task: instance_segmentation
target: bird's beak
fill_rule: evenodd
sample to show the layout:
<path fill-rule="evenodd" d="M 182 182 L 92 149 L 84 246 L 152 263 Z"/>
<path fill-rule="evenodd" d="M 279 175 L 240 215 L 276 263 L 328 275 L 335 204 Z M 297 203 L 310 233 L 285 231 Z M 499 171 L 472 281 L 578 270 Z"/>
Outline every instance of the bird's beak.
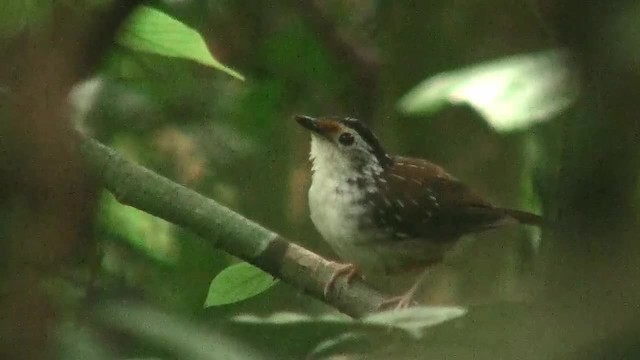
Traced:
<path fill-rule="evenodd" d="M 298 124 L 311 131 L 318 133 L 320 132 L 318 126 L 317 119 L 309 116 L 301 115 L 295 115 L 294 118 Z"/>
<path fill-rule="evenodd" d="M 325 137 L 329 137 L 335 132 L 340 130 L 340 125 L 335 121 L 330 119 L 324 118 L 326 119 L 321 118 L 319 119 L 308 116 L 302 115 L 297 115 L 293 117 L 300 125 L 316 134 L 321 135 Z"/>

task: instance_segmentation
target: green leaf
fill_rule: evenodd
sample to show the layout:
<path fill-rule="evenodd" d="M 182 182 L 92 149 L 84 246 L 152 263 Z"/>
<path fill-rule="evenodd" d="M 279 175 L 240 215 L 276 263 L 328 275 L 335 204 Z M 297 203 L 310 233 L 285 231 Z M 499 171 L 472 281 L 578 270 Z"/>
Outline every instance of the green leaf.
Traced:
<path fill-rule="evenodd" d="M 463 318 L 468 309 L 455 306 L 424 306 L 371 314 L 361 319 L 355 319 L 339 314 L 313 315 L 289 312 L 278 312 L 265 317 L 244 314 L 232 317 L 232 322 L 240 333 L 267 333 L 271 335 L 266 340 L 269 346 L 277 348 L 288 348 L 299 353 L 286 358 L 300 358 L 325 359 L 337 354 L 365 354 L 378 347 L 384 347 L 397 341 L 410 342 L 420 342 L 445 324 Z M 364 356 L 356 358 L 370 358 Z"/>
<path fill-rule="evenodd" d="M 430 306 L 428 307 L 422 306 L 420 307 L 413 307 L 405 309 L 393 310 L 375 313 L 365 317 L 362 321 L 368 324 L 382 325 L 401 329 L 418 338 L 422 335 L 422 330 L 465 315 L 467 311 L 465 308 L 453 306 Z"/>
<path fill-rule="evenodd" d="M 213 57 L 201 35 L 194 29 L 156 9 L 150 7 L 140 6 L 131 16 L 115 40 L 122 45 L 138 51 L 142 51 L 169 57 L 173 57 L 191 60 L 220 70 L 240 80 L 244 80 L 243 76 L 221 63 Z"/>
<path fill-rule="evenodd" d="M 257 295 L 265 291 L 275 284 L 276 280 L 270 275 L 248 263 L 242 262 L 227 267 L 216 276 L 211 283 L 206 301 L 204 307 L 228 304 L 240 301 Z"/>
<path fill-rule="evenodd" d="M 558 49 L 536 53 L 516 55 L 461 69 L 436 75 L 421 82 L 400 99 L 398 107 L 401 112 L 408 114 L 430 114 L 449 104 L 467 103 L 480 113 L 496 131 L 504 132 L 522 129 L 551 118 L 567 108 L 577 97 L 578 87 L 568 66 L 566 53 Z"/>
<path fill-rule="evenodd" d="M 312 324 L 317 328 L 322 325 L 341 326 L 348 326 L 361 329 L 383 329 L 386 334 L 391 329 L 397 329 L 419 338 L 423 330 L 460 317 L 466 314 L 467 310 L 461 307 L 451 306 L 418 306 L 405 309 L 393 310 L 375 313 L 358 320 L 347 317 L 330 314 L 318 316 L 312 316 L 304 314 L 284 312 L 276 313 L 268 317 L 259 317 L 252 315 L 240 315 L 233 318 L 238 322 L 266 325 L 287 325 Z"/>

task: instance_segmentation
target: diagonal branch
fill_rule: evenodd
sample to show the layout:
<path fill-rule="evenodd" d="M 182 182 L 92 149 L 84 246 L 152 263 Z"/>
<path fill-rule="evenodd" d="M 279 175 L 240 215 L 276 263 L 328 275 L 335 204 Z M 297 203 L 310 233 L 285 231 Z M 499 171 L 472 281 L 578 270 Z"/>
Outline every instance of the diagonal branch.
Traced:
<path fill-rule="evenodd" d="M 337 281 L 333 292 L 328 298 L 324 298 L 323 289 L 332 274 L 337 269 L 337 265 L 304 248 L 292 243 L 275 233 L 247 219 L 212 200 L 196 192 L 178 184 L 124 158 L 112 149 L 103 145 L 92 139 L 84 138 L 81 142 L 81 151 L 90 170 L 120 202 L 142 210 L 188 229 L 208 240 L 215 246 L 259 267 L 265 271 L 325 302 L 346 314 L 356 317 L 375 311 L 385 299 L 383 295 L 369 287 L 359 280 L 354 280 L 348 287 L 344 281 Z"/>

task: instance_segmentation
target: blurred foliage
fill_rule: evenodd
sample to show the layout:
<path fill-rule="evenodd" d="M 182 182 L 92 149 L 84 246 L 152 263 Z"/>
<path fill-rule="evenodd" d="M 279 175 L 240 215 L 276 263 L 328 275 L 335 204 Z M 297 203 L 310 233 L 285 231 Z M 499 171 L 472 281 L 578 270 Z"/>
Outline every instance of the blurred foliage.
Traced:
<path fill-rule="evenodd" d="M 554 193 L 564 135 L 572 114 L 562 114 L 579 95 L 566 52 L 543 50 L 558 47 L 545 22 L 528 1 L 453 2 L 445 0 L 425 2 L 387 2 L 364 0 L 302 2 L 189 0 L 154 2 L 139 8 L 120 30 L 97 75 L 75 86 L 70 96 L 76 127 L 167 177 L 196 190 L 332 259 L 333 255 L 309 222 L 305 192 L 309 184 L 308 135 L 289 120 L 292 114 L 363 116 L 391 152 L 433 159 L 502 206 L 550 211 L 563 195 Z M 537 285 L 532 270 L 539 257 L 541 234 L 520 228 L 465 239 L 449 264 L 435 270 L 422 300 L 429 307 L 377 314 L 358 320 L 349 319 L 247 263 L 239 262 L 183 229 L 117 202 L 117 195 L 102 194 L 95 217 L 95 230 L 86 238 L 96 243 L 98 261 L 79 261 L 46 276 L 43 287 L 63 307 L 56 332 L 59 358 L 285 359 L 290 358 L 550 358 L 553 354 L 526 354 L 530 344 L 512 339 L 519 335 L 536 343 L 546 342 L 544 325 L 553 324 L 555 314 L 539 314 L 519 302 L 531 302 Z M 9 0 L 0 5 L 0 36 L 18 42 L 20 33 L 47 23 L 57 3 L 43 0 Z M 0 200 L 11 199 L 0 210 L 0 237 L 8 239 L 27 205 L 0 192 Z M 634 359 L 634 329 L 617 329 L 615 341 L 587 344 L 585 352 L 614 348 Z M 354 59 L 336 50 L 339 37 L 359 46 L 357 53 L 378 54 L 373 64 L 353 63 Z M 631 14 L 612 22 L 611 33 L 637 40 Z M 82 12 L 96 2 L 64 1 L 64 8 Z M 2 263 L 27 263 L 29 259 L 7 259 L 0 253 Z M 1 101 L 14 89 L 0 84 Z M 355 70 L 374 65 L 367 78 Z M 620 65 L 631 61 L 616 51 Z M 408 279 L 391 279 L 389 289 Z M 2 271 L 3 294 L 9 271 Z M 608 48 L 620 50 L 618 42 L 609 41 Z M 9 111 L 0 106 L 3 119 Z M 12 50 L 14 42 L 1 49 Z M 539 329 L 530 319 L 539 319 Z"/>
<path fill-rule="evenodd" d="M 108 237 L 116 239 L 122 239 L 130 243 L 133 247 L 146 254 L 151 258 L 169 264 L 173 263 L 177 257 L 175 243 L 172 234 L 172 225 L 164 220 L 155 217 L 134 208 L 122 205 L 115 200 L 112 195 L 105 193 L 101 202 L 102 208 L 97 217 L 102 221 L 101 228 L 104 232 L 109 232 Z"/>
<path fill-rule="evenodd" d="M 0 14 L 0 35 L 7 37 L 13 35 L 27 28 L 36 26 L 41 22 L 47 19 L 53 6 L 49 0 L 8 0 L 3 3 L 3 8 Z"/>
<path fill-rule="evenodd" d="M 450 104 L 469 104 L 485 118 L 491 127 L 497 131 L 513 131 L 529 127 L 539 122 L 551 119 L 567 108 L 577 98 L 577 88 L 567 63 L 567 55 L 559 51 L 547 51 L 542 53 L 519 55 L 437 75 L 422 82 L 403 97 L 398 104 L 400 111 L 410 114 L 431 114 Z"/>

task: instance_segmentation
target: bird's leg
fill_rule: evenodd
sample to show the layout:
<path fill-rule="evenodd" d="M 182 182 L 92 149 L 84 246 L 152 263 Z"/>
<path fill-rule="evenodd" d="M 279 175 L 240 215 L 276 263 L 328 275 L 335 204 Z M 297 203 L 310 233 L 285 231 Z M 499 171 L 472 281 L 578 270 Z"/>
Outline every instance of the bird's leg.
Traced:
<path fill-rule="evenodd" d="M 423 283 L 427 278 L 429 274 L 429 268 L 428 268 L 422 272 L 410 289 L 402 295 L 392 297 L 384 301 L 378 305 L 378 309 L 382 310 L 386 308 L 391 308 L 395 310 L 407 308 L 417 304 L 414 299 L 415 294 L 420 288 Z"/>
<path fill-rule="evenodd" d="M 348 285 L 353 279 L 353 278 L 357 276 L 359 272 L 358 268 L 354 264 L 350 263 L 346 263 L 342 264 L 333 262 L 339 267 L 331 275 L 324 288 L 323 295 L 328 298 L 328 295 L 334 285 L 336 280 L 341 276 L 345 276 L 345 280 Z"/>

